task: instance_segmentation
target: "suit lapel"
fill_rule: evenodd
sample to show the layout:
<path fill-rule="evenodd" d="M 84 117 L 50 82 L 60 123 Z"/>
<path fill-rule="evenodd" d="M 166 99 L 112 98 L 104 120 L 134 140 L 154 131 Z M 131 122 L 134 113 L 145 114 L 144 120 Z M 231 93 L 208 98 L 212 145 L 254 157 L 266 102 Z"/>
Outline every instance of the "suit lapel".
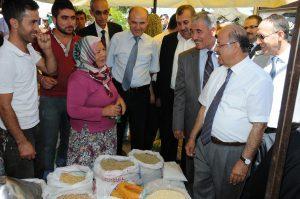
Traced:
<path fill-rule="evenodd" d="M 194 81 L 195 87 L 197 92 L 200 92 L 200 74 L 199 69 L 200 71 L 199 66 L 199 50 L 198 50 L 195 48 L 194 47 L 192 54 L 192 58 L 191 62 L 192 64 L 192 71 L 195 78 L 194 79 L 195 83 Z"/>
<path fill-rule="evenodd" d="M 113 35 L 113 31 L 114 32 L 112 24 L 108 22 L 107 24 L 108 28 L 109 39 L 110 38 L 111 39 Z"/>
<path fill-rule="evenodd" d="M 256 51 L 262 50 L 261 49 L 260 45 L 256 45 L 254 49 L 249 53 L 249 57 L 251 58 L 255 55 Z"/>
<path fill-rule="evenodd" d="M 92 35 L 98 37 L 98 35 L 96 30 L 96 26 L 95 23 L 97 22 L 94 22 L 91 27 L 90 32 L 91 30 L 90 35 Z"/>

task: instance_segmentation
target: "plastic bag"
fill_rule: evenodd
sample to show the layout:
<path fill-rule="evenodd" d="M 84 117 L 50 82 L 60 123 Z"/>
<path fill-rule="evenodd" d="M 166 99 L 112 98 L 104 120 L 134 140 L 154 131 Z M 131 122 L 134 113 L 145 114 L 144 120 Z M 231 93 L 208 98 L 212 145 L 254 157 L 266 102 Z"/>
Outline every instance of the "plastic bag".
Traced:
<path fill-rule="evenodd" d="M 133 149 L 132 151 L 128 153 L 128 156 L 131 157 L 137 161 L 139 166 L 139 170 L 142 182 L 143 185 L 147 184 L 147 183 L 157 179 L 161 179 L 162 177 L 162 169 L 164 165 L 164 161 L 161 155 L 157 152 L 155 152 L 147 150 L 142 151 L 144 150 Z M 141 154 L 139 153 L 154 155 L 160 160 L 158 163 L 154 164 L 148 164 L 141 161 L 137 159 L 134 155 L 135 154 Z"/>
<path fill-rule="evenodd" d="M 175 162 L 165 162 L 163 170 L 163 179 L 167 180 L 182 181 L 187 181 L 187 180 L 182 171 L 179 165 Z"/>
<path fill-rule="evenodd" d="M 51 195 L 53 196 L 49 199 L 56 199 L 61 196 L 72 194 L 73 195 L 80 194 L 84 194 L 88 196 L 88 199 L 95 199 L 95 195 L 92 193 L 88 191 L 78 190 L 80 191 L 76 191 L 72 190 L 74 191 L 67 191 L 61 192 L 55 195 Z"/>
<path fill-rule="evenodd" d="M 176 191 L 182 194 L 185 198 L 186 199 L 191 199 L 183 183 L 179 181 L 173 181 L 161 179 L 157 179 L 149 183 L 145 186 L 144 190 L 141 194 L 140 198 L 142 199 L 146 199 L 148 196 L 157 191 L 162 190 L 171 190 Z M 166 199 L 174 199 L 172 198 L 163 198 Z"/>
<path fill-rule="evenodd" d="M 105 155 L 101 155 L 95 160 L 93 169 L 95 178 L 96 180 L 96 193 L 97 198 L 103 198 L 103 196 L 110 196 L 110 195 L 113 190 L 120 182 L 124 181 L 136 183 L 136 184 L 140 184 L 140 177 L 138 173 L 138 167 L 137 162 L 133 159 L 129 157 L 119 156 Z M 101 161 L 106 159 L 113 159 L 119 161 L 129 161 L 133 162 L 134 165 L 126 168 L 127 169 L 121 170 L 117 170 L 107 171 L 103 169 L 101 165 Z"/>
<path fill-rule="evenodd" d="M 54 198 L 61 193 L 68 192 L 81 192 L 81 191 L 89 193 L 93 193 L 93 173 L 89 167 L 78 165 L 70 165 L 72 166 L 62 167 L 56 168 L 54 172 L 49 174 L 47 177 L 47 185 L 43 193 L 43 197 L 46 199 L 50 198 Z M 74 184 L 68 184 L 60 181 L 60 177 L 62 173 L 66 173 L 79 176 L 84 176 L 84 180 L 81 181 Z"/>

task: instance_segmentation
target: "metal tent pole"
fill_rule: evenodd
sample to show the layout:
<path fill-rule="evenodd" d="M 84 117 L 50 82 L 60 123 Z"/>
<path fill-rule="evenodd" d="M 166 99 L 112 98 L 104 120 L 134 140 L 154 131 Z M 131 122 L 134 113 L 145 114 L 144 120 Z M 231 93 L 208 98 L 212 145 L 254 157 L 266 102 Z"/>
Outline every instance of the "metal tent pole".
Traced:
<path fill-rule="evenodd" d="M 284 167 L 291 129 L 292 120 L 299 82 L 300 68 L 300 46 L 299 42 L 300 10 L 300 6 L 298 6 L 296 17 L 296 21 L 293 36 L 291 43 L 291 48 L 290 55 L 288 63 L 283 95 L 282 100 L 279 120 L 278 125 L 276 138 L 273 150 L 272 158 L 265 197 L 267 199 L 275 199 L 279 198 L 280 188 L 282 177 Z"/>

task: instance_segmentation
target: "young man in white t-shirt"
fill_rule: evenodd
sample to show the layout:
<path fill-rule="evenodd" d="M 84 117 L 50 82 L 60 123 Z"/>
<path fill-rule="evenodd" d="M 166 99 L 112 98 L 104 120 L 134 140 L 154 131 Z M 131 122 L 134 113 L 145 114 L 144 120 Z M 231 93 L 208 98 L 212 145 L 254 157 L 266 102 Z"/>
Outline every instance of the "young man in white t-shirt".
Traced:
<path fill-rule="evenodd" d="M 41 169 L 41 165 L 38 160 L 41 152 L 37 146 L 43 144 L 38 141 L 37 127 L 39 122 L 38 105 L 37 78 L 37 67 L 42 71 L 51 75 L 56 73 L 57 66 L 51 47 L 50 36 L 41 34 L 38 26 L 39 16 L 37 3 L 32 0 L 10 0 L 4 2 L 2 6 L 4 18 L 8 25 L 10 32 L 7 38 L 4 39 L 3 45 L 0 49 L 0 142 L 2 145 L 2 150 L 6 174 L 13 177 L 20 178 L 26 178 L 41 177 L 37 169 Z M 45 60 L 32 48 L 31 43 L 36 39 L 43 52 Z"/>

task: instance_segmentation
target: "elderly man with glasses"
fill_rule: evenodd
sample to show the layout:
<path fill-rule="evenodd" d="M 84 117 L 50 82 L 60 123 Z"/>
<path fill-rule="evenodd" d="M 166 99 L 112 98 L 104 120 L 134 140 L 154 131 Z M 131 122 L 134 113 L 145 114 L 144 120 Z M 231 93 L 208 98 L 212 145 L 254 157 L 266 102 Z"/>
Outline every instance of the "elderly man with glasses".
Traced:
<path fill-rule="evenodd" d="M 190 135 L 189 139 L 194 139 L 200 134 L 195 147 L 187 150 L 188 156 L 195 156 L 194 161 L 195 168 L 194 179 L 194 198 L 200 199 L 204 198 L 219 199 L 228 198 L 232 199 L 239 198 L 252 161 L 261 142 L 271 108 L 273 88 L 272 82 L 270 76 L 266 73 L 248 57 L 248 53 L 249 41 L 245 30 L 238 25 L 233 24 L 224 27 L 218 34 L 218 42 L 215 49 L 223 66 L 214 69 L 208 81 L 200 95 L 199 100 L 202 106 L 199 110 L 198 115 Z"/>
<path fill-rule="evenodd" d="M 121 26 L 117 24 L 112 22 L 108 22 L 109 12 L 109 5 L 107 1 L 108 0 L 91 0 L 90 5 L 90 14 L 95 18 L 95 22 L 79 31 L 78 34 L 82 37 L 89 35 L 101 37 L 102 42 L 105 47 L 109 47 L 109 44 L 110 40 L 115 33 L 123 31 Z"/>

